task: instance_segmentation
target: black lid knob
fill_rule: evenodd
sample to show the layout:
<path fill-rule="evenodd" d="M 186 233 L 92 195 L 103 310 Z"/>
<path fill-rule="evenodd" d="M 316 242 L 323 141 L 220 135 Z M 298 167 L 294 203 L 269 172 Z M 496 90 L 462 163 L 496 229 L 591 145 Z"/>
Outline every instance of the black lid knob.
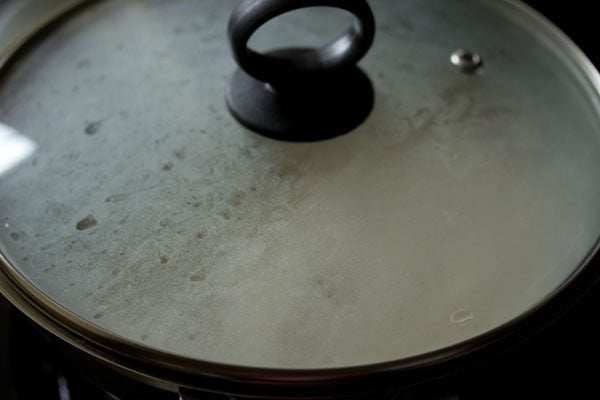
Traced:
<path fill-rule="evenodd" d="M 229 85 L 227 100 L 230 111 L 243 125 L 266 136 L 286 141 L 310 141 L 326 139 L 348 132 L 363 122 L 372 109 L 374 94 L 369 78 L 355 65 L 369 50 L 374 38 L 375 22 L 370 8 L 365 0 L 246 0 L 241 2 L 232 14 L 229 25 L 229 35 L 235 59 L 240 67 L 234 74 Z M 319 49 L 292 48 L 261 54 L 248 48 L 248 41 L 255 31 L 268 21 L 289 11 L 314 6 L 328 6 L 346 10 L 357 16 L 357 22 L 339 38 Z"/>

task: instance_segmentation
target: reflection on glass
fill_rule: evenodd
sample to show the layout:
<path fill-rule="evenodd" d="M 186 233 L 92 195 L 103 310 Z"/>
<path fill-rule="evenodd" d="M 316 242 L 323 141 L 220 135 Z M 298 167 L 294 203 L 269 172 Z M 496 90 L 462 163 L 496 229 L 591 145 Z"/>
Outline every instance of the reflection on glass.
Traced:
<path fill-rule="evenodd" d="M 36 145 L 32 140 L 21 134 L 15 129 L 0 122 L 0 175 L 5 173 L 29 157 L 36 150 Z"/>

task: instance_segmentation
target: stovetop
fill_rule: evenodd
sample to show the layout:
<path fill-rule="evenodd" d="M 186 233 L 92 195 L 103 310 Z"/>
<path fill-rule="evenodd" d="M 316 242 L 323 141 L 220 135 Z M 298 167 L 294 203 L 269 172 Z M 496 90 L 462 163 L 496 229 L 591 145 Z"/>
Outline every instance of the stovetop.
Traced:
<path fill-rule="evenodd" d="M 439 383 L 429 385 L 432 396 L 440 392 L 436 399 L 485 400 L 516 399 L 538 400 L 600 398 L 600 389 L 597 383 L 600 378 L 600 367 L 595 363 L 600 357 L 600 315 L 597 311 L 600 307 L 600 284 L 565 316 L 535 337 L 511 350 L 468 371 L 459 373 Z M 98 400 L 119 399 L 99 388 L 94 382 L 94 377 L 61 362 L 49 347 L 31 323 L 0 296 L 0 399 L 5 400 Z M 560 26 L 584 51 L 596 65 L 600 67 L 600 52 L 597 42 L 591 2 L 573 0 L 569 2 L 549 2 L 545 0 L 527 0 Z M 161 398 L 176 399 L 176 395 L 161 393 Z M 142 397 L 149 400 L 150 394 Z"/>

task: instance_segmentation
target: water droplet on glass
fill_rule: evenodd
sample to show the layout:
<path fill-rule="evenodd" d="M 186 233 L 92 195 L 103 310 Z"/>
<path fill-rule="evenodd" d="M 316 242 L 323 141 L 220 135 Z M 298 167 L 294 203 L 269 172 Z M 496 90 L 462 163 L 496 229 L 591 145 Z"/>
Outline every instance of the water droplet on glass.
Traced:
<path fill-rule="evenodd" d="M 168 218 L 166 218 L 159 221 L 159 225 L 162 227 L 171 227 L 175 226 L 175 223 L 171 220 Z"/>
<path fill-rule="evenodd" d="M 104 316 L 104 312 L 100 312 L 94 315 L 94 319 L 99 319 L 103 317 Z"/>
<path fill-rule="evenodd" d="M 206 274 L 203 272 L 198 272 L 191 276 L 190 280 L 193 282 L 201 282 L 205 280 L 206 278 Z"/>
<path fill-rule="evenodd" d="M 85 218 L 79 221 L 76 225 L 76 229 L 81 231 L 86 230 L 92 227 L 97 225 L 97 222 L 95 218 L 91 215 L 90 215 Z"/>
<path fill-rule="evenodd" d="M 458 309 L 458 310 L 451 314 L 450 319 L 451 322 L 458 325 L 462 325 L 467 323 L 472 320 L 474 316 L 473 312 L 466 310 L 462 309 Z"/>
<path fill-rule="evenodd" d="M 102 123 L 103 122 L 99 120 L 88 124 L 87 125 L 85 129 L 85 132 L 86 134 L 91 136 L 96 134 L 100 129 Z"/>

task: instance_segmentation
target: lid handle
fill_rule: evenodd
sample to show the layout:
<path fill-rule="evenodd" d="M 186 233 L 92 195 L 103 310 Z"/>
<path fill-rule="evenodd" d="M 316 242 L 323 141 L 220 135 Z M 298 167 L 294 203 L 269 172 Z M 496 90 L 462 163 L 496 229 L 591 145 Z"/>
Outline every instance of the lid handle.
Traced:
<path fill-rule="evenodd" d="M 236 8 L 231 17 L 228 30 L 234 58 L 240 67 L 231 78 L 227 94 L 227 101 L 230 111 L 243 125 L 266 136 L 287 141 L 310 141 L 326 139 L 348 132 L 363 122 L 372 109 L 374 96 L 372 86 L 368 78 L 356 65 L 372 45 L 375 32 L 375 19 L 366 0 L 244 0 Z M 248 48 L 248 42 L 256 30 L 270 20 L 289 11 L 313 6 L 329 6 L 349 11 L 358 19 L 340 38 L 318 49 L 292 48 L 260 54 Z"/>

